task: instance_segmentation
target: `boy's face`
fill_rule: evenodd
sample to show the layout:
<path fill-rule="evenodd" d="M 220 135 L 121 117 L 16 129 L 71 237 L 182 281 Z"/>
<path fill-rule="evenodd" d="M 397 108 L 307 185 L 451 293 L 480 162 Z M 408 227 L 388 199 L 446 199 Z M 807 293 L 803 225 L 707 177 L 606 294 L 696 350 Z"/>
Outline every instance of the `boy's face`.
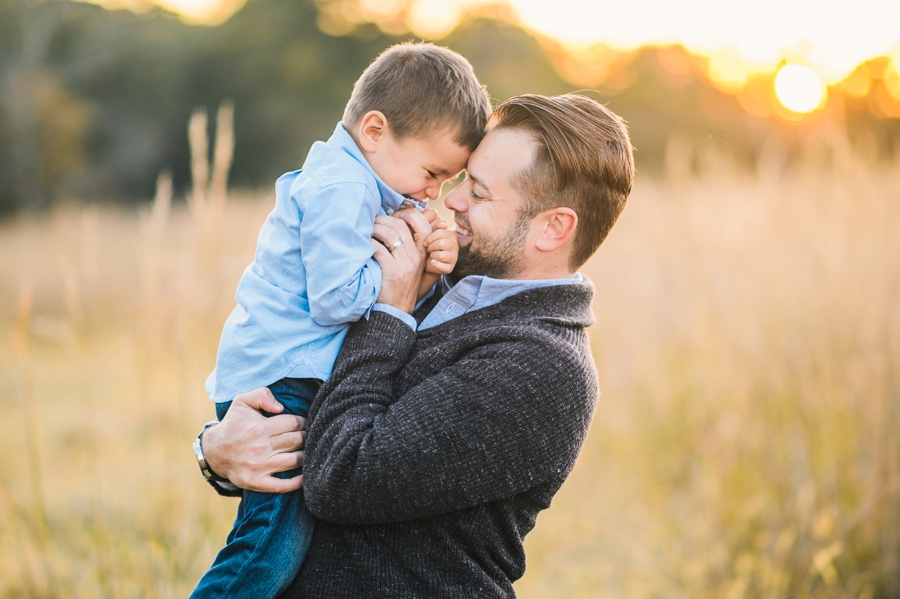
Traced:
<path fill-rule="evenodd" d="M 442 184 L 464 169 L 470 154 L 469 150 L 455 142 L 453 131 L 449 130 L 433 134 L 426 138 L 408 137 L 398 141 L 386 128 L 381 134 L 376 151 L 369 153 L 367 159 L 373 169 L 384 182 L 396 192 L 420 201 L 437 199 L 440 195 Z"/>

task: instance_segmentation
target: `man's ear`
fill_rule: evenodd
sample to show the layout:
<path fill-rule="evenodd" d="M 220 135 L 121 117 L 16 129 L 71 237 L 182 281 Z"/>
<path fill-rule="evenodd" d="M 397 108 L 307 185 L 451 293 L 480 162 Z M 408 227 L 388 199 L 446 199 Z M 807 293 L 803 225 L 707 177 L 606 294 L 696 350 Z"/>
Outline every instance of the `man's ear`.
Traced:
<path fill-rule="evenodd" d="M 541 251 L 554 251 L 565 245 L 574 235 L 578 222 L 578 217 L 575 211 L 567 207 L 557 207 L 541 213 L 535 218 L 539 227 L 539 233 L 534 245 Z"/>
<path fill-rule="evenodd" d="M 388 130 L 388 125 L 386 117 L 379 111 L 369 111 L 361 118 L 358 128 L 358 132 L 359 142 L 362 149 L 371 153 L 376 151 L 380 141 Z"/>

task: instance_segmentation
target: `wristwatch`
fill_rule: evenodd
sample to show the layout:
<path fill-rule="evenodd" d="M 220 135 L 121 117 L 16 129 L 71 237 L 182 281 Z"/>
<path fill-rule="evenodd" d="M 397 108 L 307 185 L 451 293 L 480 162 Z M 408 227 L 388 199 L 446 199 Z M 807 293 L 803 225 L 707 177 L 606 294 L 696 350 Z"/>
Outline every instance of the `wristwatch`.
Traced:
<path fill-rule="evenodd" d="M 199 467 L 204 478 L 208 482 L 227 482 L 227 479 L 221 477 L 212 471 L 207 462 L 202 447 L 202 437 L 204 432 L 212 426 L 219 424 L 219 421 L 214 420 L 206 423 L 196 438 L 193 443 L 194 452 L 198 462 Z"/>

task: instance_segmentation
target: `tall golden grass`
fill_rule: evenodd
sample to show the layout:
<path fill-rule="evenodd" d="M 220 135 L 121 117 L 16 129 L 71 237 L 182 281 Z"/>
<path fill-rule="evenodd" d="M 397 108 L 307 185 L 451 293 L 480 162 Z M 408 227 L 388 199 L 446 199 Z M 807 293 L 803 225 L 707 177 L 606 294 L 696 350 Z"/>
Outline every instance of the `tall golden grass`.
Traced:
<path fill-rule="evenodd" d="M 788 169 L 772 150 L 754 175 L 743 173 L 711 152 L 697 152 L 700 173 L 690 173 L 674 148 L 665 181 L 640 179 L 622 219 L 585 271 L 597 288 L 591 341 L 603 392 L 586 447 L 573 474 L 527 540 L 528 572 L 516 589 L 524 597 L 900 597 L 900 354 L 900 166 L 869 163 L 832 138 Z M 201 423 L 213 416 L 203 388 L 240 273 L 252 257 L 258 227 L 273 204 L 271 194 L 225 198 L 223 186 L 170 208 L 171 184 L 163 175 L 154 205 L 137 211 L 89 207 L 60 208 L 45 218 L 22 218 L 0 226 L 0 513 L 0 597 L 185 598 L 212 560 L 230 526 L 237 503 L 214 495 L 200 478 L 189 446 Z"/>

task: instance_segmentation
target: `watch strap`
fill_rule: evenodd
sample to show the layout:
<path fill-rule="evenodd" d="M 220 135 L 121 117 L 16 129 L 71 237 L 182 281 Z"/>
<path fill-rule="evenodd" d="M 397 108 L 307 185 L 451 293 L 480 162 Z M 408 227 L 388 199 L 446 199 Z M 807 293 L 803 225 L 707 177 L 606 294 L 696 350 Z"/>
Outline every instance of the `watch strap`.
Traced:
<path fill-rule="evenodd" d="M 214 473 L 207 462 L 203 452 L 202 441 L 203 433 L 210 427 L 218 424 L 218 421 L 210 421 L 205 424 L 193 443 L 193 447 L 198 464 L 204 479 L 208 482 L 225 482 L 228 480 Z"/>

